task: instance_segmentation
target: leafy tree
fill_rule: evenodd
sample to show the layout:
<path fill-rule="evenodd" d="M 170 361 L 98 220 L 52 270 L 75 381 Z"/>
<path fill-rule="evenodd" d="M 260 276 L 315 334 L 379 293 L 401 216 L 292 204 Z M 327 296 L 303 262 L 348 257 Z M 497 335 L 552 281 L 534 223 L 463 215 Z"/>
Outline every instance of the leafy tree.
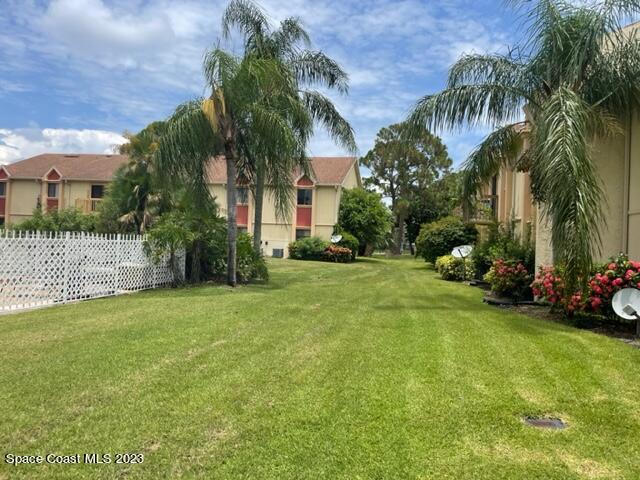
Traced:
<path fill-rule="evenodd" d="M 447 173 L 452 164 L 446 148 L 439 137 L 433 135 L 425 129 L 417 130 L 410 138 L 406 133 L 405 124 L 394 124 L 379 131 L 373 149 L 360 160 L 360 164 L 371 170 L 371 176 L 365 180 L 365 185 L 376 187 L 391 203 L 391 209 L 395 217 L 395 236 L 393 244 L 393 252 L 400 255 L 404 238 L 405 224 L 410 212 L 412 202 L 425 192 L 427 188 Z"/>
<path fill-rule="evenodd" d="M 432 183 L 425 188 L 416 192 L 409 205 L 408 215 L 406 221 L 406 236 L 411 246 L 413 255 L 413 246 L 423 224 L 430 223 L 444 217 L 451 215 L 455 209 L 459 207 L 460 201 L 461 175 L 456 172 L 447 172 L 440 179 Z"/>
<path fill-rule="evenodd" d="M 338 223 L 339 227 L 355 236 L 359 241 L 359 255 L 370 254 L 373 247 L 392 229 L 392 217 L 390 211 L 384 204 L 379 194 L 360 188 L 343 190 L 340 203 Z"/>
<path fill-rule="evenodd" d="M 157 156 L 157 167 L 165 178 L 177 178 L 191 194 L 197 210 L 206 212 L 208 203 L 213 202 L 207 183 L 206 170 L 211 158 L 222 153 L 225 157 L 227 180 L 227 283 L 232 286 L 237 285 L 236 266 L 237 215 L 236 208 L 236 183 L 242 158 L 240 151 L 241 139 L 250 137 L 253 143 L 261 145 L 270 151 L 302 151 L 301 145 L 311 130 L 312 120 L 299 100 L 296 80 L 291 71 L 279 61 L 248 56 L 238 58 L 218 48 L 207 53 L 204 60 L 204 73 L 210 93 L 206 98 L 193 100 L 180 105 L 167 123 L 167 129 L 161 140 Z"/>
<path fill-rule="evenodd" d="M 585 4 L 560 0 L 512 1 L 525 11 L 528 25 L 524 42 L 504 55 L 465 55 L 450 68 L 447 87 L 441 92 L 421 98 L 408 119 L 413 126 L 433 129 L 471 127 L 483 123 L 495 129 L 468 159 L 465 165 L 464 193 L 469 204 L 482 186 L 505 165 L 528 169 L 531 175 L 533 193 L 551 222 L 552 242 L 556 259 L 565 265 L 567 283 L 572 287 L 580 276 L 586 276 L 601 245 L 600 230 L 604 224 L 603 205 L 605 199 L 592 157 L 590 145 L 597 137 L 621 130 L 619 122 L 640 106 L 640 38 L 622 29 L 622 22 L 640 13 L 640 3 L 636 0 L 609 0 Z M 517 151 L 522 151 L 525 136 L 529 147 L 516 166 Z M 513 123 L 522 116 L 524 106 L 526 111 L 524 122 Z"/>
<path fill-rule="evenodd" d="M 311 117 L 324 126 L 335 141 L 350 151 L 356 151 L 356 146 L 352 128 L 339 113 L 329 98 L 317 91 L 308 88 L 318 86 L 344 93 L 348 91 L 348 77 L 338 64 L 321 52 L 310 50 L 310 38 L 297 18 L 289 17 L 282 21 L 277 29 L 273 28 L 263 11 L 251 0 L 232 0 L 225 11 L 223 18 L 223 30 L 227 38 L 232 27 L 239 29 L 245 37 L 245 56 L 281 61 L 290 68 L 297 84 L 299 98 Z M 292 173 L 297 165 L 307 172 L 309 167 L 304 150 L 307 132 L 304 126 L 297 126 L 303 138 L 293 151 L 277 151 L 272 144 L 261 142 L 248 132 L 240 140 L 240 153 L 246 157 L 244 175 L 253 181 L 255 204 L 254 233 L 254 249 L 260 251 L 265 182 L 269 185 L 275 197 L 278 215 L 288 217 L 293 201 L 294 187 Z"/>
<path fill-rule="evenodd" d="M 94 214 L 85 214 L 74 207 L 64 209 L 48 211 L 44 213 L 39 208 L 34 210 L 31 218 L 27 219 L 20 223 L 13 226 L 13 230 L 27 231 L 70 232 L 94 232 L 98 231 L 98 217 Z"/>

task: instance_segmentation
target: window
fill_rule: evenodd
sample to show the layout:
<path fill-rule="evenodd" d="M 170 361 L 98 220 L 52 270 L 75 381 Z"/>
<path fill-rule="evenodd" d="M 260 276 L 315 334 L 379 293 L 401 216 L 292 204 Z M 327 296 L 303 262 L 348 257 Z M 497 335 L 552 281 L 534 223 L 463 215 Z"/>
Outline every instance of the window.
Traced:
<path fill-rule="evenodd" d="M 91 199 L 102 199 L 104 195 L 104 185 L 91 185 Z"/>
<path fill-rule="evenodd" d="M 249 191 L 248 187 L 238 187 L 237 190 L 237 203 L 240 204 L 245 205 L 249 203 Z"/>
<path fill-rule="evenodd" d="M 246 226 L 238 226 L 237 229 L 238 234 L 244 233 L 248 233 L 248 227 Z"/>
<path fill-rule="evenodd" d="M 6 182 L 0 182 L 0 197 L 4 197 L 6 194 Z"/>
<path fill-rule="evenodd" d="M 4 227 L 5 225 L 5 217 L 1 216 L 3 217 L 0 217 L 0 227 Z"/>
<path fill-rule="evenodd" d="M 57 198 L 58 196 L 58 184 L 56 183 L 48 183 L 47 188 L 47 194 L 48 198 Z"/>
<path fill-rule="evenodd" d="M 297 229 L 296 232 L 296 240 L 298 240 L 302 238 L 310 237 L 311 235 L 311 230 L 309 229 Z"/>
<path fill-rule="evenodd" d="M 310 189 L 298 189 L 297 194 L 297 205 L 307 206 L 311 206 L 312 204 L 312 195 L 313 191 Z"/>

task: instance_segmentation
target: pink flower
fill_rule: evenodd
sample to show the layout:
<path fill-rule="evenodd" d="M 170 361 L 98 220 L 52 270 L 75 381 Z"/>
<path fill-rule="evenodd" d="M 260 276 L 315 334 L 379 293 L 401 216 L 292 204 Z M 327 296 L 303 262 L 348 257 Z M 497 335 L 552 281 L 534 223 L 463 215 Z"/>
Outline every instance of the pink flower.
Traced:
<path fill-rule="evenodd" d="M 633 277 L 635 274 L 636 273 L 632 270 L 627 270 L 626 274 L 625 275 L 625 279 L 628 281 L 630 281 Z"/>
<path fill-rule="evenodd" d="M 614 270 L 618 267 L 617 266 L 615 263 L 611 263 L 608 265 L 608 269 L 610 270 Z"/>
<path fill-rule="evenodd" d="M 613 285 L 617 287 L 621 286 L 624 282 L 622 278 L 617 278 L 613 281 Z"/>

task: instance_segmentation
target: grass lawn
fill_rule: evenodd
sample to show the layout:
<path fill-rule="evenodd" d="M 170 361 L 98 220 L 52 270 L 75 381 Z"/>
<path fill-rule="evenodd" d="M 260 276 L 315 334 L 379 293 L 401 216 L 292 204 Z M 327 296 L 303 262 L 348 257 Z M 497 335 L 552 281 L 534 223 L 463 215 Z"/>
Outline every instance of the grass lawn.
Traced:
<path fill-rule="evenodd" d="M 365 260 L 351 266 L 274 260 L 270 284 L 232 289 L 214 286 L 149 292 L 0 317 L 0 478 L 111 478 L 400 479 L 545 479 L 640 478 L 640 351 L 612 339 L 485 306 L 477 289 L 441 281 L 419 261 L 407 260 Z M 6 465 L 4 454 L 89 453 L 135 452 L 146 455 L 142 465 Z M 523 425 L 522 414 L 556 414 L 570 423 L 565 431 L 542 431 Z"/>

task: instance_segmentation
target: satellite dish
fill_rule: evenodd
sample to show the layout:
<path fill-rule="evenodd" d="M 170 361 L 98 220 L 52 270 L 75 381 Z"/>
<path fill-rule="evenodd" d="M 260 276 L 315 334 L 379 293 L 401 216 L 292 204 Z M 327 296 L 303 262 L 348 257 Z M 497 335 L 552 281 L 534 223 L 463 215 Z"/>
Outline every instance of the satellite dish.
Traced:
<path fill-rule="evenodd" d="M 463 258 L 463 259 L 467 257 L 471 254 L 473 250 L 473 246 L 469 245 L 465 245 L 463 246 L 459 246 L 454 248 L 452 252 L 452 256 L 456 258 Z"/>
<path fill-rule="evenodd" d="M 331 238 L 331 242 L 335 244 L 339 243 L 343 238 L 343 236 L 341 235 L 333 235 Z"/>
<path fill-rule="evenodd" d="M 614 296 L 612 302 L 612 307 L 617 315 L 627 320 L 636 320 L 640 319 L 640 290 L 632 288 L 627 288 L 617 292 Z"/>

